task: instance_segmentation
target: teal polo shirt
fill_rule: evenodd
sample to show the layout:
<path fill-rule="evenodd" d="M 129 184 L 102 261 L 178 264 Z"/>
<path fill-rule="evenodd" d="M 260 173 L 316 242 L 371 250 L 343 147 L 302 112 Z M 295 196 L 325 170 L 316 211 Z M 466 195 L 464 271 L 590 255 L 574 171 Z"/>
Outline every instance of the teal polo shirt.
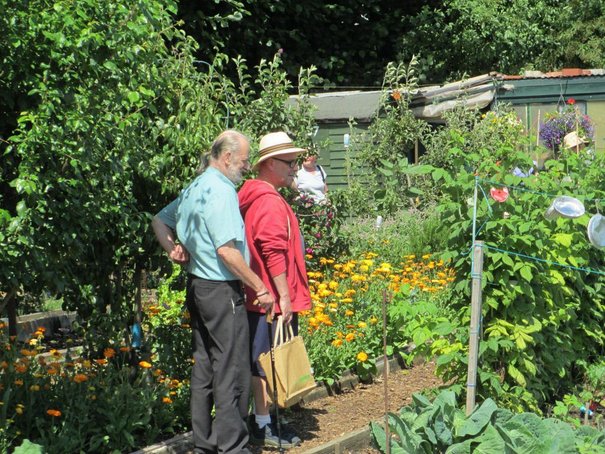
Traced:
<path fill-rule="evenodd" d="M 235 246 L 249 264 L 249 256 L 247 247 L 243 220 L 240 213 L 236 187 L 230 180 L 214 167 L 209 167 L 188 186 L 177 198 L 158 213 L 159 219 L 175 231 L 179 240 L 190 254 L 190 260 L 187 266 L 188 272 L 203 279 L 222 281 L 238 279 L 224 264 L 217 254 L 217 249 L 230 241 L 234 241 Z"/>

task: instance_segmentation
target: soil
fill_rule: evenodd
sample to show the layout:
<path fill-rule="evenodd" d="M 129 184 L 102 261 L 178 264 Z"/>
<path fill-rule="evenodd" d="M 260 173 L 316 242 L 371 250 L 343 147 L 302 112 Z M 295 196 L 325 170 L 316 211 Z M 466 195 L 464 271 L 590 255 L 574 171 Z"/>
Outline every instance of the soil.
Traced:
<path fill-rule="evenodd" d="M 383 378 L 379 377 L 371 384 L 359 384 L 353 389 L 345 390 L 340 394 L 303 404 L 297 408 L 285 410 L 284 416 L 289 426 L 303 441 L 298 447 L 288 450 L 288 454 L 300 454 L 334 440 L 346 434 L 367 427 L 370 421 L 382 420 L 385 412 L 385 386 Z M 396 412 L 410 403 L 412 394 L 423 390 L 440 386 L 442 383 L 434 374 L 435 365 L 429 362 L 416 365 L 410 369 L 391 371 L 387 378 L 387 396 L 389 412 Z M 252 454 L 273 453 L 278 452 L 278 448 L 269 448 L 251 447 Z M 376 449 L 369 448 L 364 451 L 356 451 L 356 454 L 379 453 Z"/>

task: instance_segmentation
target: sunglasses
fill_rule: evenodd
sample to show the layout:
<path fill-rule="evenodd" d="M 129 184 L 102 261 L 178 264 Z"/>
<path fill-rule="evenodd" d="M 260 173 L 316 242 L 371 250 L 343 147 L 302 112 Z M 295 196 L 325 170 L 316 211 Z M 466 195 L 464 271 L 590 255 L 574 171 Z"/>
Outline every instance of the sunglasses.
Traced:
<path fill-rule="evenodd" d="M 273 159 L 280 161 L 286 164 L 292 169 L 296 167 L 297 167 L 297 161 L 296 159 L 292 160 L 286 160 L 274 157 Z"/>

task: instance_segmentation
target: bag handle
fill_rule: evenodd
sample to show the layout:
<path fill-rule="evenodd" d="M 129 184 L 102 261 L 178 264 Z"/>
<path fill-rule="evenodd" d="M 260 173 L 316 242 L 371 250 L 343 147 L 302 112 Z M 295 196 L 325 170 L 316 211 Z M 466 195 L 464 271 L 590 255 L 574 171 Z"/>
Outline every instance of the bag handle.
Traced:
<path fill-rule="evenodd" d="M 287 328 L 283 328 L 285 324 L 281 315 L 276 318 L 276 325 L 275 329 L 273 342 L 275 346 L 280 345 L 294 338 L 293 330 L 291 324 L 287 324 Z"/>

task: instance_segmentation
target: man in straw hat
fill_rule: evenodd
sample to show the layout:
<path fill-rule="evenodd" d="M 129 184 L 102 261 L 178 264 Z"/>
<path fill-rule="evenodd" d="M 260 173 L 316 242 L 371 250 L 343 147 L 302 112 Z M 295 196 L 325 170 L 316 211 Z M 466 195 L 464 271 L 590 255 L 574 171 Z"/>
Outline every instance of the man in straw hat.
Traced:
<path fill-rule="evenodd" d="M 259 155 L 254 167 L 259 177 L 245 182 L 239 192 L 240 209 L 245 222 L 246 235 L 251 254 L 250 266 L 261 278 L 276 302 L 272 310 L 274 314 L 281 314 L 285 323 L 290 323 L 296 336 L 298 329 L 298 312 L 312 308 L 303 252 L 302 235 L 294 212 L 278 191 L 279 188 L 290 187 L 298 169 L 297 159 L 304 150 L 295 146 L 285 132 L 274 132 L 261 137 Z M 248 316 L 251 341 L 252 369 L 252 386 L 254 397 L 254 417 L 250 419 L 250 436 L 253 443 L 269 446 L 295 447 L 301 440 L 288 430 L 279 433 L 275 422 L 271 422 L 265 375 L 258 362 L 259 355 L 270 350 L 270 329 L 265 317 L 266 307 L 254 305 L 254 300 L 258 295 L 253 288 L 246 287 Z"/>
<path fill-rule="evenodd" d="M 187 265 L 188 275 L 186 303 L 191 316 L 194 362 L 191 379 L 191 405 L 194 448 L 194 453 L 250 453 L 246 447 L 249 437 L 246 422 L 250 390 L 249 334 L 242 282 L 246 284 L 262 309 L 271 310 L 275 301 L 263 282 L 247 265 L 247 248 L 243 222 L 239 210 L 236 187 L 249 167 L 249 139 L 240 132 L 229 130 L 220 134 L 212 145 L 207 161 L 209 165 L 178 197 L 155 216 L 152 223 L 157 239 L 174 262 Z M 216 414 L 212 419 L 213 406 Z"/>

